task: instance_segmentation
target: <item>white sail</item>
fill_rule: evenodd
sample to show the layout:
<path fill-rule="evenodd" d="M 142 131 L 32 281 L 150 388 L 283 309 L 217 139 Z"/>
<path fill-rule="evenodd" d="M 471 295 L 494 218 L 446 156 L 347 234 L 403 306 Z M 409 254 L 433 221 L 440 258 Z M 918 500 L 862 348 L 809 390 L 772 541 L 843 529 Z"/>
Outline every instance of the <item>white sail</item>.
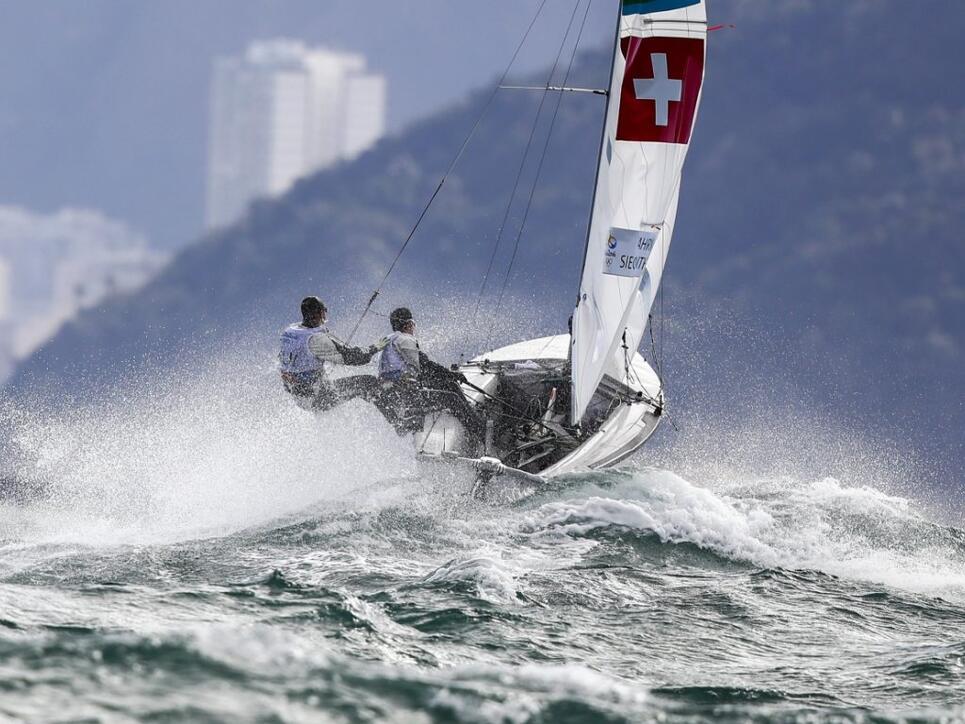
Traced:
<path fill-rule="evenodd" d="M 639 346 L 662 276 L 675 221 L 681 173 L 698 107 L 703 78 L 707 27 L 704 0 L 623 0 L 595 193 L 578 300 L 572 323 L 572 422 L 578 424 L 605 374 L 620 380 L 632 373 L 626 363 Z"/>

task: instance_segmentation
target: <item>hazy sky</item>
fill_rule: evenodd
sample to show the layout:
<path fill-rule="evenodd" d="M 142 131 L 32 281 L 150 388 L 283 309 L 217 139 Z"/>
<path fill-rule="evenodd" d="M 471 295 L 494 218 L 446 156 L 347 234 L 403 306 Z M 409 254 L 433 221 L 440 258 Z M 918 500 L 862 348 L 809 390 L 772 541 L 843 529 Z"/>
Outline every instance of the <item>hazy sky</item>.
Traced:
<path fill-rule="evenodd" d="M 67 205 L 95 208 L 128 223 L 164 246 L 184 244 L 197 235 L 202 219 L 210 67 L 214 56 L 239 53 L 251 39 L 284 36 L 365 53 L 374 69 L 387 75 L 389 83 L 389 126 L 393 131 L 464 96 L 467 91 L 493 79 L 506 63 L 538 5 L 538 0 L 488 0 L 484 3 L 431 0 L 169 0 L 163 2 L 31 0 L 0 0 L 0 203 L 47 213 Z M 541 23 L 520 59 L 521 71 L 549 65 L 576 0 L 548 0 Z M 595 1 L 581 47 L 600 46 L 612 32 L 616 0 Z"/>

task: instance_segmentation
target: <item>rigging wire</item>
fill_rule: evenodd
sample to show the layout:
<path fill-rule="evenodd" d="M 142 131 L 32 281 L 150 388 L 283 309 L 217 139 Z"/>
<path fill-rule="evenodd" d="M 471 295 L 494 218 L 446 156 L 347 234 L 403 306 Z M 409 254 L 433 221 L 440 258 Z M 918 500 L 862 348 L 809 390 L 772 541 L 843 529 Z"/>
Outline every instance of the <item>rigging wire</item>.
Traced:
<path fill-rule="evenodd" d="M 653 331 L 654 321 L 653 313 L 651 312 L 648 316 L 647 327 L 649 332 L 650 340 L 651 357 L 656 368 L 656 372 L 662 383 L 662 367 L 661 362 L 658 357 L 657 349 Z"/>
<path fill-rule="evenodd" d="M 664 320 L 665 322 L 664 303 L 664 295 L 666 287 L 664 277 L 666 269 L 666 262 L 668 250 L 668 238 L 663 238 L 661 245 L 661 254 L 662 258 L 661 273 L 659 292 L 659 321 L 660 325 L 659 340 L 659 360 L 657 363 L 661 390 L 665 390 L 667 386 L 664 373 L 664 357 L 665 335 Z M 674 225 L 670 228 L 671 234 L 676 225 L 676 215 Z M 676 426 L 671 419 L 671 425 L 677 430 Z M 651 328 L 651 337 L 653 333 Z"/>
<path fill-rule="evenodd" d="M 660 372 L 661 384 L 664 384 L 663 380 L 664 378 L 663 372 L 664 352 L 665 337 L 664 322 L 665 318 L 664 309 L 664 297 L 665 285 L 661 283 L 659 292 L 660 298 L 659 306 L 660 326 L 660 336 L 659 357 L 658 368 Z M 664 265 L 663 269 L 665 269 L 666 261 L 664 257 Z M 660 276 L 663 277 L 663 270 Z M 660 282 L 663 282 L 662 277 Z"/>
<path fill-rule="evenodd" d="M 382 288 L 394 270 L 397 264 L 445 183 L 465 151 L 507 77 L 546 4 L 547 0 L 541 0 L 539 5 L 522 38 L 516 48 L 507 66 L 487 99 L 483 108 L 455 156 L 450 163 L 442 178 L 429 199 L 379 284 L 371 296 L 347 339 L 350 344 L 365 317 L 381 292 Z"/>
<path fill-rule="evenodd" d="M 486 341 L 487 348 L 492 337 L 498 316 L 512 272 L 518 251 L 520 242 L 528 217 L 552 136 L 552 132 L 559 113 L 563 93 L 557 97 L 556 107 L 551 119 L 532 185 L 519 229 L 514 242 L 514 247 L 492 317 Z M 586 7 L 582 21 L 561 86 L 566 86 L 573 65 L 586 24 L 592 0 L 587 0 Z M 581 0 L 577 0 L 575 8 L 561 46 L 560 53 L 557 58 L 557 64 L 564 48 Z"/>
<path fill-rule="evenodd" d="M 539 122 L 548 93 L 568 36 L 579 7 L 579 0 L 576 4 L 557 56 L 544 85 L 530 132 L 520 163 L 501 223 L 498 229 L 497 236 L 477 297 L 470 326 L 474 331 L 482 301 L 489 278 L 492 272 L 510 214 L 539 124 Z"/>

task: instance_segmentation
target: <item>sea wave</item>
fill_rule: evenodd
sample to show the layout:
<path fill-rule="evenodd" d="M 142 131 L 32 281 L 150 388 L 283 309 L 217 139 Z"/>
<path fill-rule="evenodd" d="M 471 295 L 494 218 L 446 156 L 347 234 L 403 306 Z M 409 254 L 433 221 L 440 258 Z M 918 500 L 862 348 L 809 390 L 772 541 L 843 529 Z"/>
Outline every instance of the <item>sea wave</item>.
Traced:
<path fill-rule="evenodd" d="M 717 721 L 780 720 L 789 722 L 827 720 L 850 722 L 925 720 L 936 718 L 951 722 L 965 715 L 962 705 L 938 708 L 908 706 L 872 712 L 865 707 L 815 688 L 760 686 L 729 684 L 658 685 L 602 672 L 580 663 L 501 663 L 458 661 L 430 669 L 404 662 L 368 661 L 339 652 L 336 642 L 264 625 L 197 624 L 174 630 L 159 630 L 148 636 L 126 633 L 50 633 L 0 641 L 0 667 L 19 670 L 17 677 L 7 678 L 0 714 L 23 719 L 46 718 L 55 706 L 75 717 L 236 721 L 275 719 L 294 722 L 327 721 L 446 721 L 474 723 L 518 723 L 712 719 Z M 936 676 L 933 664 L 927 662 L 899 673 L 913 676 L 923 685 L 940 685 L 945 671 Z M 73 693 L 57 687 L 45 672 L 53 665 L 70 667 Z M 152 682 L 149 690 L 140 689 L 144 680 Z M 88 689 L 98 691 L 96 696 L 83 695 Z"/>
<path fill-rule="evenodd" d="M 619 471 L 572 478 L 571 485 L 557 500 L 545 501 L 524 516 L 520 530 L 540 540 L 552 536 L 587 537 L 605 531 L 632 530 L 646 536 L 654 535 L 666 544 L 691 544 L 725 558 L 767 568 L 813 569 L 855 580 L 873 582 L 960 601 L 965 600 L 965 551 L 961 530 L 931 522 L 913 501 L 864 486 L 850 487 L 831 477 L 809 482 L 763 480 L 757 486 L 744 481 L 739 496 L 694 484 L 668 470 L 644 469 L 636 472 Z"/>

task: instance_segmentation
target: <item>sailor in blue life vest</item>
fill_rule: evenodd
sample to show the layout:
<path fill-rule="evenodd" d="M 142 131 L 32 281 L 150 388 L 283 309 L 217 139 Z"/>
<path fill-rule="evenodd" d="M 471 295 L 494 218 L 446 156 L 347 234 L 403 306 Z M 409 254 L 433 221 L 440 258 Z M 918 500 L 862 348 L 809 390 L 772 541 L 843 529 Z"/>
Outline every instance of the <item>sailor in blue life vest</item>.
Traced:
<path fill-rule="evenodd" d="M 485 434 L 485 419 L 471 405 L 463 393 L 459 383 L 466 382 L 465 376 L 431 360 L 421 349 L 415 334 L 415 322 L 409 308 L 401 307 L 392 311 L 389 318 L 392 333 L 377 344 L 382 350 L 379 362 L 379 376 L 384 391 L 375 404 L 400 433 L 413 431 L 413 421 L 421 429 L 421 420 L 406 420 L 406 411 L 414 409 L 447 409 L 463 425 L 469 438 L 478 443 L 482 442 Z"/>
<path fill-rule="evenodd" d="M 290 325 L 280 336 L 279 368 L 285 389 L 293 396 L 300 406 L 317 411 L 327 410 L 356 396 L 373 402 L 382 393 L 382 386 L 373 375 L 358 375 L 330 380 L 326 372 L 326 365 L 342 365 L 357 366 L 367 364 L 380 349 L 376 344 L 366 349 L 349 346 L 330 333 L 327 327 L 327 307 L 318 297 L 310 296 L 301 301 L 302 322 Z"/>

